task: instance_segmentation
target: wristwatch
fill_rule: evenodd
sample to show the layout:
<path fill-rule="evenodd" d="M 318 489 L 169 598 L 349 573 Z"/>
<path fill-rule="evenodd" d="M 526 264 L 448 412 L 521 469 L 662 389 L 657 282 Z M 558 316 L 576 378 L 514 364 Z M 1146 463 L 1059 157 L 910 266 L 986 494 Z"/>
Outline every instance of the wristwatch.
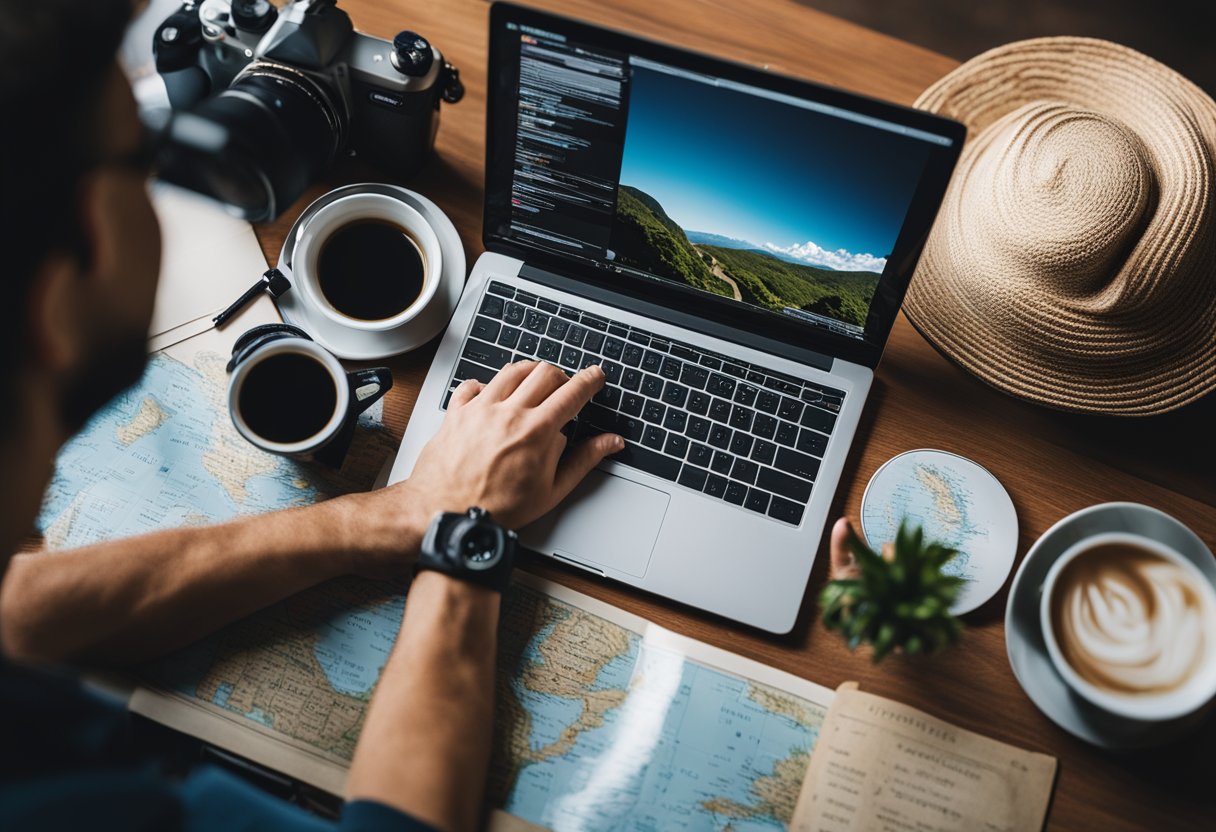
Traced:
<path fill-rule="evenodd" d="M 422 570 L 433 570 L 464 581 L 491 588 L 501 593 L 508 586 L 518 545 L 516 533 L 494 522 L 489 512 L 479 507 L 470 507 L 466 513 L 438 513 L 432 521 L 421 543 L 420 556 L 415 567 L 415 574 Z"/>

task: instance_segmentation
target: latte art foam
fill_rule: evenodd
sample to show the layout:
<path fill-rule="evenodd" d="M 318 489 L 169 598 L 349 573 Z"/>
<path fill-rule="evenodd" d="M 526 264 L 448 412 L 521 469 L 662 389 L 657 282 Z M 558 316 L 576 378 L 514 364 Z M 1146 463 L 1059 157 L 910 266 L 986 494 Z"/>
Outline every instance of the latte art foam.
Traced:
<path fill-rule="evenodd" d="M 1197 587 L 1190 572 L 1163 557 L 1131 545 L 1120 543 L 1098 546 L 1074 559 L 1061 571 L 1052 595 L 1052 620 L 1056 640 L 1069 665 L 1087 682 L 1116 694 L 1153 696 L 1179 689 L 1198 673 L 1216 644 L 1216 611 Z"/>

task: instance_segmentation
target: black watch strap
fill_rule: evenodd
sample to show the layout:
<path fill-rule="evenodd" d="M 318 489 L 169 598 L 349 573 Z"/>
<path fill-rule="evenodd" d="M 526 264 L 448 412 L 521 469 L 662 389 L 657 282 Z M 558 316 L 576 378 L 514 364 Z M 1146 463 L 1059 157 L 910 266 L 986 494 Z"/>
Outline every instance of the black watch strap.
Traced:
<path fill-rule="evenodd" d="M 496 523 L 488 511 L 473 506 L 466 513 L 439 513 L 432 521 L 423 539 L 414 572 L 430 569 L 464 581 L 503 592 L 509 583 L 519 545 L 516 534 Z"/>

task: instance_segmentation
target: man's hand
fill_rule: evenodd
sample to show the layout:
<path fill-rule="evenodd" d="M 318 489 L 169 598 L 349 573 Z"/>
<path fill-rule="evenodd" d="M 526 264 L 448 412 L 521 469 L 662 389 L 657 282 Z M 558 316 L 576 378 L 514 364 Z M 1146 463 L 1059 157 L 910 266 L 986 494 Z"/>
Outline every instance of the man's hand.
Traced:
<path fill-rule="evenodd" d="M 610 433 L 590 438 L 566 452 L 567 440 L 561 431 L 604 385 L 604 374 L 598 366 L 589 367 L 570 377 L 552 364 L 521 362 L 505 366 L 488 385 L 467 380 L 454 391 L 442 428 L 421 453 L 402 497 L 420 506 L 427 519 L 441 511 L 463 512 L 473 504 L 489 510 L 498 522 L 510 528 L 520 528 L 554 508 L 605 456 L 623 449 L 623 438 Z"/>

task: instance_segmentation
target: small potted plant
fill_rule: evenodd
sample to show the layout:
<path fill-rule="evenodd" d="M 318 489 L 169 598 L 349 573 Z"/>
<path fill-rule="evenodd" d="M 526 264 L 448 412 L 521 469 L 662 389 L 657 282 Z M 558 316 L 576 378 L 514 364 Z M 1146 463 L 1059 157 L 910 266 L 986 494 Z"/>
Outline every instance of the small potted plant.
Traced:
<path fill-rule="evenodd" d="M 941 571 L 958 551 L 937 542 L 925 542 L 920 526 L 911 528 L 905 519 L 901 524 L 894 543 L 883 545 L 881 554 L 875 552 L 850 529 L 848 544 L 856 561 L 857 577 L 832 580 L 823 589 L 820 600 L 825 626 L 830 630 L 840 630 L 851 651 L 863 644 L 872 644 L 874 663 L 878 662 L 894 650 L 907 654 L 936 653 L 958 640 L 963 625 L 949 611 L 963 582 L 962 578 Z"/>

